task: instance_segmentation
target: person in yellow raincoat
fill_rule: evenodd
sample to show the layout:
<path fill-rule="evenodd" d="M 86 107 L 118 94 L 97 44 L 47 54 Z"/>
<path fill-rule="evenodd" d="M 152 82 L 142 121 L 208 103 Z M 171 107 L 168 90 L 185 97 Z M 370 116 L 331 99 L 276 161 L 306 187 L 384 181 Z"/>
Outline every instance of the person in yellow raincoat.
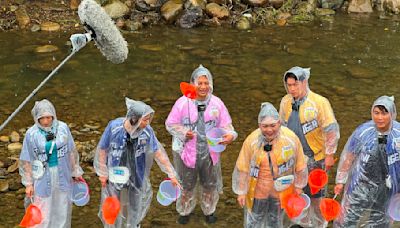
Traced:
<path fill-rule="evenodd" d="M 302 193 L 302 188 L 306 186 L 308 173 L 307 170 L 306 157 L 304 156 L 301 144 L 297 136 L 289 129 L 281 125 L 278 112 L 271 103 L 266 102 L 262 104 L 258 119 L 259 128 L 255 130 L 248 136 L 244 142 L 236 163 L 232 178 L 232 183 L 233 191 L 238 195 L 237 200 L 240 206 L 244 207 L 244 227 L 282 227 L 282 208 L 279 197 L 283 192 L 294 191 L 298 193 Z"/>
<path fill-rule="evenodd" d="M 337 149 L 338 141 L 340 137 L 339 130 L 339 126 L 335 118 L 333 111 L 329 102 L 326 98 L 313 92 L 309 89 L 308 82 L 310 75 L 310 68 L 304 68 L 296 66 L 288 70 L 283 77 L 283 81 L 288 94 L 282 98 L 279 111 L 282 123 L 294 132 L 300 138 L 304 153 L 308 158 L 307 166 L 309 172 L 317 168 L 329 170 L 334 164 L 334 155 Z M 310 192 L 308 184 L 304 191 L 311 199 L 311 206 L 309 213 L 300 225 L 306 227 L 322 227 L 325 221 L 322 216 L 319 207 L 320 201 L 325 195 L 325 188 L 313 195 Z"/>

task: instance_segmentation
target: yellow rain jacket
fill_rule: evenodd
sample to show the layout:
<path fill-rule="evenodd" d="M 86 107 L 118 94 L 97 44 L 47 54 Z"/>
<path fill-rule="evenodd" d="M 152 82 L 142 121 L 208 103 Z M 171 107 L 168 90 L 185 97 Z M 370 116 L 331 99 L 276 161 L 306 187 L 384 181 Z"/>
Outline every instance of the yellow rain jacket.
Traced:
<path fill-rule="evenodd" d="M 326 148 L 326 137 L 332 137 L 338 139 L 339 135 L 333 135 L 327 136 L 323 131 L 324 129 L 332 124 L 337 124 L 332 108 L 329 102 L 326 98 L 311 91 L 308 91 L 308 94 L 303 104 L 300 105 L 299 113 L 300 121 L 306 139 L 308 144 L 314 153 L 314 158 L 316 162 L 325 158 L 325 154 L 334 154 L 336 150 L 337 142 L 332 145 L 333 148 Z M 279 113 L 283 124 L 286 125 L 290 116 L 292 111 L 292 107 L 293 97 L 289 94 L 285 95 L 281 101 Z"/>
<path fill-rule="evenodd" d="M 242 174 L 232 181 L 239 182 L 236 186 L 248 186 L 246 198 L 246 207 L 250 210 L 252 209 L 254 198 L 263 199 L 270 197 L 278 198 L 279 194 L 274 188 L 274 183 L 269 163 L 267 154 L 263 149 L 264 145 L 261 141 L 262 137 L 262 133 L 260 129 L 257 129 L 248 136 L 244 142 L 236 163 L 236 172 Z M 292 131 L 282 125 L 280 131 L 277 137 L 273 142 L 271 154 L 270 154 L 274 172 L 275 178 L 287 175 L 294 174 L 295 176 L 295 180 L 292 185 L 298 182 L 297 177 L 298 179 L 297 173 L 303 171 L 307 166 L 301 143 L 296 135 Z M 301 188 L 305 186 L 307 182 L 306 180 L 302 180 L 303 185 L 298 187 Z M 242 181 L 248 181 L 248 183 L 239 183 Z"/>

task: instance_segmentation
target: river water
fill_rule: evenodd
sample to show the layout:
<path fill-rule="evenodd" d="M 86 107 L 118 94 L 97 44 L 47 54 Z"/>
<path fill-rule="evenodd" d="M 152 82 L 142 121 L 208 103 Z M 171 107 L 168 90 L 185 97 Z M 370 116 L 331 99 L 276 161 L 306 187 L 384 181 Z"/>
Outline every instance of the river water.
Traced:
<path fill-rule="evenodd" d="M 85 123 L 99 124 L 101 133 L 109 120 L 125 114 L 124 97 L 143 100 L 157 110 L 152 124 L 160 141 L 166 145 L 166 149 L 170 153 L 170 137 L 164 127 L 164 121 L 176 99 L 180 96 L 179 83 L 188 80 L 193 69 L 201 63 L 210 69 L 214 77 L 214 93 L 224 101 L 229 110 L 239 137 L 222 155 L 222 165 L 224 180 L 224 192 L 217 207 L 218 227 L 241 227 L 243 222 L 242 216 L 243 212 L 236 203 L 236 198 L 231 189 L 231 175 L 241 144 L 247 135 L 257 127 L 257 116 L 261 102 L 268 101 L 278 107 L 281 97 L 286 94 L 282 81 L 282 74 L 291 67 L 297 65 L 311 68 L 310 86 L 312 90 L 326 97 L 330 100 L 341 129 L 340 151 L 351 132 L 360 124 L 370 118 L 370 106 L 379 95 L 393 95 L 398 98 L 400 48 L 398 41 L 400 37 L 399 19 L 393 18 L 386 20 L 377 20 L 378 15 L 346 15 L 340 14 L 327 21 L 317 21 L 309 24 L 280 27 L 276 26 L 259 27 L 249 31 L 238 31 L 233 29 L 205 27 L 188 30 L 178 29 L 170 26 L 154 27 L 135 33 L 123 34 L 129 45 L 129 57 L 123 64 L 115 65 L 107 61 L 93 45 L 89 45 L 70 60 L 38 93 L 0 135 L 29 126 L 33 123 L 30 113 L 34 100 L 48 98 L 55 104 L 58 118 L 74 125 L 78 133 Z M 70 47 L 65 44 L 72 32 L 46 33 L 10 32 L 0 34 L 0 121 L 4 120 L 40 82 L 69 52 Z M 97 212 L 99 201 L 99 183 L 89 163 L 84 165 L 92 192 L 90 205 L 80 208 L 74 208 L 72 227 L 100 227 Z M 21 189 L 0 194 L 0 227 L 12 227 L 18 224 L 23 215 L 23 193 Z M 174 206 L 163 207 L 154 200 L 142 227 L 174 227 L 177 215 Z M 190 227 L 207 227 L 198 207 L 190 223 Z M 60 50 L 47 54 L 34 53 L 35 48 L 46 44 L 56 45 Z M 154 192 L 164 177 L 155 164 L 152 175 Z M 100 134 L 73 134 L 77 141 L 99 140 Z M 19 155 L 7 152 L 6 144 L 0 144 L 1 158 Z M 15 173 L 6 177 L 10 179 L 19 176 Z M 331 185 L 334 180 L 333 174 L 330 179 Z"/>

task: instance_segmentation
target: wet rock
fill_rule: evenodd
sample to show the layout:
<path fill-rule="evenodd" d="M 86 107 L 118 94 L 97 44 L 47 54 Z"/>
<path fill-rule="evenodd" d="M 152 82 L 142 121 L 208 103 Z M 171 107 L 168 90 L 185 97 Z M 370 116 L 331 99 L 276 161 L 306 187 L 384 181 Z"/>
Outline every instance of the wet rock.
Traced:
<path fill-rule="evenodd" d="M 372 5 L 370 0 L 351 0 L 349 4 L 348 11 L 348 12 L 353 13 L 369 13 L 373 12 Z"/>
<path fill-rule="evenodd" d="M 182 14 L 176 22 L 179 27 L 184 28 L 192 28 L 196 26 L 201 24 L 203 20 L 203 12 L 201 7 L 199 6 L 195 7 L 192 7 L 184 10 Z"/>
<path fill-rule="evenodd" d="M 32 32 L 36 32 L 40 31 L 41 27 L 40 29 L 40 25 L 36 24 L 34 24 L 33 26 L 32 24 L 31 30 Z"/>
<path fill-rule="evenodd" d="M 48 60 L 44 59 L 46 60 L 41 60 L 33 62 L 29 65 L 27 66 L 29 67 L 36 70 L 41 71 L 45 71 L 47 72 L 53 70 L 59 63 L 53 60 Z"/>
<path fill-rule="evenodd" d="M 7 172 L 10 173 L 12 173 L 16 171 L 17 169 L 18 171 L 19 165 L 19 160 L 17 160 L 13 163 L 15 164 L 13 164 L 7 168 Z"/>
<path fill-rule="evenodd" d="M 146 44 L 148 45 L 140 45 L 139 48 L 150 51 L 159 51 L 163 50 L 163 47 L 159 45 L 155 44 L 154 45 L 150 44 Z"/>
<path fill-rule="evenodd" d="M 242 30 L 247 30 L 251 29 L 251 24 L 248 18 L 243 16 L 242 16 L 237 22 L 235 26 L 237 28 L 235 29 Z"/>
<path fill-rule="evenodd" d="M 7 180 L 0 180 L 0 192 L 7 192 L 9 188 L 9 184 Z"/>
<path fill-rule="evenodd" d="M 52 32 L 59 31 L 61 27 L 60 24 L 56 23 L 57 22 L 53 22 L 47 21 L 49 22 L 45 22 L 41 24 L 41 30 L 44 31 Z"/>
<path fill-rule="evenodd" d="M 4 168 L 5 164 L 3 161 L 0 161 L 0 168 Z"/>
<path fill-rule="evenodd" d="M 18 142 L 20 141 L 20 135 L 17 133 L 19 132 L 13 131 L 12 132 L 10 135 L 10 138 L 11 142 L 15 142 L 13 143 Z"/>
<path fill-rule="evenodd" d="M 20 151 L 22 148 L 22 144 L 18 142 L 14 143 L 12 143 L 7 146 L 8 150 L 11 151 Z"/>
<path fill-rule="evenodd" d="M 179 1 L 169 0 L 161 7 L 161 14 L 164 19 L 169 23 L 170 23 L 174 22 L 178 15 L 182 12 L 183 8 L 183 4 Z"/>
<path fill-rule="evenodd" d="M 376 77 L 376 74 L 375 74 L 370 70 L 360 66 L 349 66 L 351 67 L 347 70 L 350 75 L 354 78 L 359 79 L 365 79 L 372 78 Z"/>
<path fill-rule="evenodd" d="M 128 14 L 129 12 L 129 8 L 123 3 L 117 0 L 116 0 L 111 3 L 103 7 L 107 14 L 112 18 L 118 18 Z"/>
<path fill-rule="evenodd" d="M 382 0 L 381 6 L 382 4 L 382 10 L 393 13 L 398 14 L 400 10 L 400 1 L 396 0 Z"/>
<path fill-rule="evenodd" d="M 137 21 L 135 21 L 127 20 L 125 23 L 125 28 L 129 31 L 137 31 L 142 29 L 143 28 L 143 24 L 141 22 Z"/>
<path fill-rule="evenodd" d="M 209 16 L 213 18 L 224 19 L 229 17 L 229 11 L 226 6 L 221 6 L 215 3 L 208 3 L 206 7 L 206 11 Z"/>
<path fill-rule="evenodd" d="M 287 24 L 287 20 L 285 19 L 277 19 L 276 24 L 279 26 L 285 26 Z"/>
<path fill-rule="evenodd" d="M 80 3 L 80 0 L 70 0 L 70 9 L 73 10 L 77 10 Z"/>
<path fill-rule="evenodd" d="M 46 45 L 38 47 L 35 50 L 35 52 L 40 53 L 48 53 L 57 51 L 60 49 L 57 46 L 53 45 Z"/>
<path fill-rule="evenodd" d="M 328 16 L 335 15 L 336 12 L 335 11 L 331 9 L 317 8 L 315 10 L 315 15 L 318 16 Z"/>
<path fill-rule="evenodd" d="M 118 18 L 115 23 L 115 25 L 119 28 L 124 29 L 125 27 L 125 22 L 122 18 Z"/>
<path fill-rule="evenodd" d="M 9 136 L 0 136 L 0 142 L 9 142 L 10 140 Z"/>
<path fill-rule="evenodd" d="M 344 0 L 318 0 L 319 5 L 323 8 L 327 9 L 331 9 L 336 10 L 341 8 L 343 4 Z"/>
<path fill-rule="evenodd" d="M 277 16 L 277 19 L 281 19 L 286 20 L 291 17 L 291 14 L 288 12 L 281 12 L 283 13 L 279 13 Z"/>
<path fill-rule="evenodd" d="M 16 16 L 16 19 L 20 28 L 24 29 L 30 22 L 30 18 L 25 8 L 21 7 L 15 12 Z"/>
<path fill-rule="evenodd" d="M 92 130 L 96 130 L 100 128 L 101 127 L 100 124 L 84 124 L 83 126 L 86 128 L 88 128 Z"/>

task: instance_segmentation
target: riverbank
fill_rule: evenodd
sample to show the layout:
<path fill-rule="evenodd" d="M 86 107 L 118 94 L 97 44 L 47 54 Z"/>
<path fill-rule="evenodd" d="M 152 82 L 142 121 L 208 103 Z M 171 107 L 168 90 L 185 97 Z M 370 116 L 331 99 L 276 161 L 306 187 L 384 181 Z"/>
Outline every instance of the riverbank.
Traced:
<path fill-rule="evenodd" d="M 97 0 L 111 17 L 122 31 L 136 31 L 154 25 L 176 26 L 182 28 L 190 28 L 198 26 L 220 26 L 231 27 L 241 30 L 248 30 L 255 26 L 259 26 L 275 24 L 281 26 L 299 23 L 305 23 L 317 20 L 332 21 L 332 16 L 339 12 L 362 13 L 380 12 L 377 18 L 384 19 L 390 18 L 398 12 L 398 6 L 390 0 L 310 0 L 304 1 L 296 0 L 180 0 Z M 34 32 L 43 31 L 55 32 L 60 31 L 70 31 L 76 29 L 82 30 L 77 12 L 80 0 L 58 0 L 54 1 L 44 0 L 31 1 L 25 0 L 1 0 L 0 5 L 0 30 L 7 31 L 30 31 Z"/>

